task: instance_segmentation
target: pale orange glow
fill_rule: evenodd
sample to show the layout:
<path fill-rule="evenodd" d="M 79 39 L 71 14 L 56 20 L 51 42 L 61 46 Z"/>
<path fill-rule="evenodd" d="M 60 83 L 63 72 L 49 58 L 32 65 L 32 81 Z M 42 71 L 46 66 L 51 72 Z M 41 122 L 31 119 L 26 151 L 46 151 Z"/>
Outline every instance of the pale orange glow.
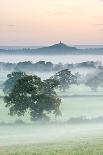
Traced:
<path fill-rule="evenodd" d="M 0 45 L 7 45 L 5 44 L 12 45 L 45 45 L 57 42 L 60 40 L 69 44 L 103 44 L 103 1 L 101 0 L 0 0 Z"/>

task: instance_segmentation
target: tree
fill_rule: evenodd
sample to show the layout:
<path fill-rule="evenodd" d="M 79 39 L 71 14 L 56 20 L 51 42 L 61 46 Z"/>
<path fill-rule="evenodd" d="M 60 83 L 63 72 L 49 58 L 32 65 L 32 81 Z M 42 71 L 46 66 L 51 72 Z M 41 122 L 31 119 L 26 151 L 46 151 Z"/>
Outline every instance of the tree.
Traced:
<path fill-rule="evenodd" d="M 5 96 L 4 100 L 6 103 L 6 107 L 9 107 L 10 113 L 11 116 L 16 115 L 20 116 L 24 115 L 27 110 L 31 111 L 30 112 L 30 115 L 32 120 L 42 120 L 49 119 L 48 114 L 52 113 L 56 116 L 60 114 L 60 110 L 59 109 L 61 101 L 54 90 L 54 89 L 56 85 L 52 85 L 52 81 L 50 84 L 48 89 L 47 85 L 49 82 L 49 80 L 41 81 L 41 79 L 39 77 L 30 75 L 32 76 L 26 76 L 23 78 L 18 80 L 15 85 L 11 92 L 6 96 Z M 48 91 L 49 89 L 49 93 Z"/>
<path fill-rule="evenodd" d="M 33 66 L 32 62 L 28 61 L 23 61 L 25 62 L 21 62 L 17 63 L 16 68 L 15 66 L 15 70 L 20 70 L 24 72 L 31 71 L 29 70 L 34 70 L 34 66 Z"/>
<path fill-rule="evenodd" d="M 79 84 L 77 85 L 81 84 L 82 80 L 82 77 L 80 73 L 78 72 L 77 71 L 74 75 L 76 79 L 76 84 Z"/>
<path fill-rule="evenodd" d="M 10 93 L 14 86 L 17 80 L 22 78 L 26 76 L 27 75 L 23 72 L 12 72 L 12 73 L 7 75 L 7 79 L 8 78 L 4 84 L 3 83 L 4 86 L 4 90 L 3 88 L 4 93 Z"/>
<path fill-rule="evenodd" d="M 77 83 L 77 79 L 75 75 L 71 74 L 71 71 L 67 70 L 69 69 L 64 69 L 66 70 L 63 70 L 55 74 L 52 78 L 53 78 L 59 81 L 59 86 L 60 90 L 64 91 L 69 88 L 71 88 L 69 87 L 73 84 L 76 84 Z"/>
<path fill-rule="evenodd" d="M 57 63 L 59 64 L 55 64 L 54 67 L 54 71 L 58 71 L 63 70 L 63 64 L 61 63 Z"/>
<path fill-rule="evenodd" d="M 58 87 L 59 83 L 59 81 L 55 79 L 50 78 L 46 80 L 44 80 L 44 92 L 49 95 L 53 94 L 54 95 L 57 93 L 53 90 Z"/>
<path fill-rule="evenodd" d="M 96 72 L 91 74 L 89 74 L 85 77 L 87 78 L 85 84 L 86 85 L 92 89 L 90 90 L 97 91 L 98 87 L 103 87 L 103 70 L 101 69 Z"/>

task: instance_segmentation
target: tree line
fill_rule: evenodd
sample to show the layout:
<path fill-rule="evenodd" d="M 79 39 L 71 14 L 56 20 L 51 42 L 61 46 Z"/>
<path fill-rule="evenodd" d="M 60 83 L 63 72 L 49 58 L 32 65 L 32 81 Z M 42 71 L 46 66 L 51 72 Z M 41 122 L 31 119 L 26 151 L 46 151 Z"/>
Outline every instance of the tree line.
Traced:
<path fill-rule="evenodd" d="M 77 68 L 91 68 L 89 69 L 93 68 L 96 69 L 100 64 L 101 66 L 101 62 L 96 62 L 90 61 L 78 63 L 72 64 L 61 64 L 63 63 L 54 64 L 51 62 L 40 61 L 35 63 L 33 63 L 29 61 L 24 61 L 26 62 L 12 63 L 8 63 L 0 62 L 0 70 L 3 71 L 9 71 L 20 72 L 18 71 L 22 72 L 26 72 L 30 71 L 35 72 L 49 72 L 53 71 L 55 72 L 60 71 L 65 69 L 69 69 L 69 70 Z"/>

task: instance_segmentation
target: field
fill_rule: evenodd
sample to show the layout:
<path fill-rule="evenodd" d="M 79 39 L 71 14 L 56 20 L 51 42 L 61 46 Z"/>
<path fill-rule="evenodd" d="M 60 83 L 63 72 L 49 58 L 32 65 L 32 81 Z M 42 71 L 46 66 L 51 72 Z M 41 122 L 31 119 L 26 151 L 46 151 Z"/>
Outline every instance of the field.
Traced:
<path fill-rule="evenodd" d="M 103 0 L 0 0 L 0 155 L 103 155 Z"/>
<path fill-rule="evenodd" d="M 102 155 L 103 153 L 103 123 L 101 122 L 89 123 L 67 123 L 68 120 L 72 118 L 80 118 L 82 117 L 93 120 L 91 119 L 99 118 L 103 120 L 103 90 L 99 89 L 100 90 L 96 93 L 97 92 L 92 92 L 89 88 L 82 86 L 78 87 L 78 88 L 73 86 L 71 89 L 64 94 L 63 93 L 59 93 L 62 98 L 62 103 L 60 108 L 62 112 L 62 116 L 55 120 L 53 116 L 52 119 L 54 123 L 46 123 L 38 124 L 31 122 L 28 113 L 25 117 L 21 117 L 21 119 L 28 124 L 20 124 L 22 125 L 14 124 L 9 124 L 7 123 L 12 123 L 19 118 L 15 117 L 8 116 L 8 109 L 6 108 L 2 98 L 0 98 L 0 122 L 6 123 L 2 125 L 0 125 L 0 155 Z M 3 95 L 2 90 L 1 92 L 0 91 L 2 97 Z M 58 120 L 58 123 L 54 122 Z"/>
<path fill-rule="evenodd" d="M 67 143 L 50 143 L 32 145 L 26 146 L 28 145 L 21 146 L 17 146 L 1 147 L 0 150 L 0 155 L 103 155 L 103 140 L 98 140 L 100 141 L 93 139 L 95 140 L 85 140 L 77 141 L 73 142 L 75 141 L 70 141 Z"/>

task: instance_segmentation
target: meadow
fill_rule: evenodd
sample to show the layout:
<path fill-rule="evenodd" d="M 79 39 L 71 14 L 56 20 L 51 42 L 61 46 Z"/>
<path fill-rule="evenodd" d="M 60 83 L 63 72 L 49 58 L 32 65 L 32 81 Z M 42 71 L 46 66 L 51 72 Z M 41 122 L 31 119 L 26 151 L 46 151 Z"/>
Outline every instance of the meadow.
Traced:
<path fill-rule="evenodd" d="M 103 140 L 99 139 L 101 140 L 95 139 L 91 139 L 93 140 L 87 140 L 75 141 L 77 140 L 73 141 L 70 141 L 66 143 L 50 143 L 31 145 L 27 146 L 29 145 L 18 146 L 0 147 L 0 155 L 102 155 L 103 153 Z"/>
<path fill-rule="evenodd" d="M 67 146 L 74 138 L 74 143 L 76 140 L 81 142 L 82 139 L 84 141 L 90 138 L 91 139 L 95 137 L 100 140 L 103 134 L 103 124 L 101 121 L 100 123 L 96 122 L 91 124 L 87 124 L 83 123 L 84 122 L 74 124 L 70 123 L 67 123 L 68 120 L 72 118 L 80 118 L 82 117 L 90 119 L 99 118 L 103 118 L 103 98 L 102 94 L 103 92 L 100 88 L 96 96 L 96 92 L 91 92 L 91 90 L 83 85 L 82 85 L 78 87 L 78 88 L 74 86 L 69 90 L 66 92 L 66 96 L 65 97 L 63 93 L 60 93 L 60 96 L 62 96 L 62 102 L 60 107 L 61 113 L 62 111 L 62 116 L 56 119 L 52 116 L 52 122 L 38 124 L 40 123 L 31 122 L 28 113 L 24 117 L 18 118 L 23 120 L 26 124 L 14 124 L 12 123 L 19 119 L 15 116 L 13 117 L 9 116 L 8 113 L 9 112 L 8 108 L 5 108 L 5 104 L 2 97 L 1 99 L 0 97 L 0 123 L 1 121 L 0 130 L 0 144 L 1 148 L 5 146 L 9 146 L 10 147 L 13 145 L 24 145 L 28 145 L 34 144 L 38 146 L 42 144 L 45 150 L 46 143 L 52 143 L 53 146 L 55 142 L 58 149 L 59 142 L 61 146 L 62 144 L 60 143 L 66 143 Z M 48 149 L 51 149 L 51 145 L 48 145 Z M 63 144 L 62 149 L 66 146 L 64 145 Z M 1 93 L 3 95 L 2 90 Z M 1 124 L 4 123 L 3 125 Z M 29 150 L 29 145 L 28 147 Z"/>
<path fill-rule="evenodd" d="M 83 85 L 78 86 L 72 86 L 69 91 L 68 89 L 65 93 L 57 91 L 62 100 L 61 104 L 60 109 L 62 113 L 62 116 L 56 119 L 51 115 L 52 120 L 48 123 L 41 123 L 31 122 L 28 112 L 26 116 L 18 118 L 17 116 L 12 117 L 8 115 L 9 109 L 5 107 L 5 104 L 3 100 L 3 93 L 1 89 L 0 92 L 0 120 L 0 155 L 103 155 L 103 122 L 86 123 L 82 122 L 77 123 L 67 122 L 71 119 L 82 118 L 86 118 L 91 120 L 97 118 L 103 119 L 103 89 L 99 89 L 98 92 L 93 92 L 87 87 Z M 14 122 L 20 119 L 26 124 L 19 124 Z"/>

